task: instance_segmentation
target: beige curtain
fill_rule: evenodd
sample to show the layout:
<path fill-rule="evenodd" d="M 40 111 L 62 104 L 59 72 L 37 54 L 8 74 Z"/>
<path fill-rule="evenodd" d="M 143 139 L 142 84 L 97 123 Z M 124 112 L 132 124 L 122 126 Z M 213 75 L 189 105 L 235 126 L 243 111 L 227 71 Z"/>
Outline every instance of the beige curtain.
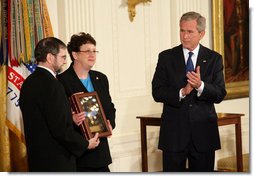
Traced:
<path fill-rule="evenodd" d="M 15 134 L 10 131 L 9 130 L 5 123 L 6 119 L 6 104 L 7 82 L 7 66 L 3 65 L 4 66 L 0 66 L 0 171 L 9 172 L 23 172 L 28 171 L 27 164 L 26 153 L 26 149 L 24 144 L 19 140 Z"/>

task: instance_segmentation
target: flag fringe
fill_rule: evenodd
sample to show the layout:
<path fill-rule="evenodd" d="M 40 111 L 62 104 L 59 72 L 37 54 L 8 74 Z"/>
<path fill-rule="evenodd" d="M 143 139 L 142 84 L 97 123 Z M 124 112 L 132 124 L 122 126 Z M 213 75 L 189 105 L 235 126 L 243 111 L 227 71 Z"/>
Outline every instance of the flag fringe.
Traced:
<path fill-rule="evenodd" d="M 14 133 L 23 144 L 25 144 L 25 138 L 21 131 L 7 119 L 6 118 L 5 124 L 6 122 L 7 127 Z"/>

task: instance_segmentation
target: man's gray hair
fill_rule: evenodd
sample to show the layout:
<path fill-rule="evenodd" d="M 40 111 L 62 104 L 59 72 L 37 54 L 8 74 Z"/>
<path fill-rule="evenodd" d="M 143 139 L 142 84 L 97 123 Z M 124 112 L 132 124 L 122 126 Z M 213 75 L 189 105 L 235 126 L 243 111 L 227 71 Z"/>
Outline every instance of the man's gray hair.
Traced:
<path fill-rule="evenodd" d="M 197 30 L 200 32 L 205 31 L 206 25 L 206 21 L 205 17 L 201 16 L 202 15 L 196 12 L 188 12 L 184 14 L 183 14 L 180 20 L 180 24 L 183 20 L 184 21 L 196 20 L 197 22 Z"/>

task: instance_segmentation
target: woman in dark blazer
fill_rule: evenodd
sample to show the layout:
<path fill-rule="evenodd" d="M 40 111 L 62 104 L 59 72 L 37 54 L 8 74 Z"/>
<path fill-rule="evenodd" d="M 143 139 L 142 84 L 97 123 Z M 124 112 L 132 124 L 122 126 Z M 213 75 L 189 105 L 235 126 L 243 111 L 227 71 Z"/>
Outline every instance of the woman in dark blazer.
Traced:
<path fill-rule="evenodd" d="M 109 126 L 111 129 L 115 128 L 115 114 L 116 110 L 112 102 L 111 97 L 109 91 L 109 85 L 107 77 L 102 73 L 91 69 L 95 63 L 96 59 L 96 42 L 93 37 L 89 34 L 84 33 L 80 33 L 71 37 L 71 41 L 67 44 L 68 51 L 73 62 L 67 70 L 58 76 L 58 80 L 62 83 L 65 89 L 67 96 L 69 97 L 73 94 L 79 92 L 91 92 L 96 91 L 98 95 L 102 105 L 106 117 L 109 121 Z M 77 163 L 78 171 L 83 172 L 105 172 L 110 171 L 108 165 L 112 163 L 108 142 L 107 138 L 100 138 L 100 142 L 99 146 L 94 149 L 86 151 L 84 155 L 77 159 Z M 76 130 L 82 134 L 78 126 L 84 119 L 84 113 L 76 114 L 73 116 L 73 120 L 76 124 Z"/>

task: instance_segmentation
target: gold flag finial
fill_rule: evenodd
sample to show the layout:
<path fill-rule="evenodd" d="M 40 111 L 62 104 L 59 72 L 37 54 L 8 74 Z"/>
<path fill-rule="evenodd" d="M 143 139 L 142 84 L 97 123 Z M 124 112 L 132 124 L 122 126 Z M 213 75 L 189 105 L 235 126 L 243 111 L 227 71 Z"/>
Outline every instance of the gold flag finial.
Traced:
<path fill-rule="evenodd" d="M 129 18 L 131 22 L 132 22 L 135 16 L 136 16 L 136 12 L 135 8 L 137 4 L 142 3 L 147 3 L 152 1 L 150 0 L 128 0 L 127 4 L 128 6 Z"/>

